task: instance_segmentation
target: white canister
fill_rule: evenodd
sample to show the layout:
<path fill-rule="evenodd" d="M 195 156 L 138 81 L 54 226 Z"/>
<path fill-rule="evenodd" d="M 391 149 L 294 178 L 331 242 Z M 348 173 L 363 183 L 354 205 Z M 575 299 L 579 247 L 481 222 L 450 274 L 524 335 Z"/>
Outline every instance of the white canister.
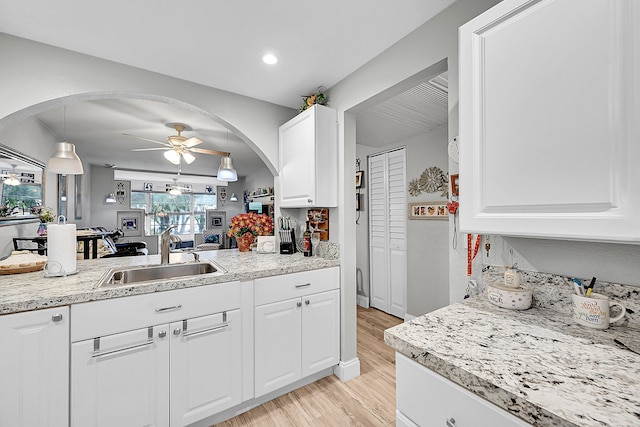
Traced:
<path fill-rule="evenodd" d="M 508 268 L 505 270 L 504 277 L 504 284 L 506 287 L 513 288 L 519 288 L 521 283 L 520 278 L 520 276 L 517 270 L 512 268 Z"/>
<path fill-rule="evenodd" d="M 75 273 L 77 269 L 76 266 L 76 224 L 57 223 L 59 224 L 47 224 L 47 249 L 48 265 L 45 271 L 51 275 L 61 276 Z"/>

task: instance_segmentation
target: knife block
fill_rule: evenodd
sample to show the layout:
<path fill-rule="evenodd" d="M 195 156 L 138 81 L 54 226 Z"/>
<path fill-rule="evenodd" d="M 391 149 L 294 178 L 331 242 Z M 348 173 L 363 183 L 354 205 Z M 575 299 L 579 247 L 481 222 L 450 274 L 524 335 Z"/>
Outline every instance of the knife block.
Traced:
<path fill-rule="evenodd" d="M 296 251 L 295 234 L 293 228 L 288 230 L 279 230 L 280 242 L 280 254 L 294 254 Z"/>

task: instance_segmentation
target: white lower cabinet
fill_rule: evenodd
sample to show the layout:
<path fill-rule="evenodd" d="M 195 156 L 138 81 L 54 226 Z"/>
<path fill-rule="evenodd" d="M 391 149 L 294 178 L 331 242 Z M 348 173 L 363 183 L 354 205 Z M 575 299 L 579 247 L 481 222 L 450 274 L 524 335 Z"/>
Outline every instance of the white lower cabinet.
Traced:
<path fill-rule="evenodd" d="M 72 329 L 71 374 L 71 426 L 83 427 L 140 426 L 185 426 L 206 418 L 242 402 L 242 337 L 239 283 L 235 282 L 148 295 L 149 301 L 144 295 L 89 303 L 72 306 L 73 321 L 83 323 Z M 114 328 L 95 321 L 105 317 L 105 313 L 112 313 L 120 329 L 123 316 L 117 313 L 129 313 L 130 324 L 138 325 L 145 321 L 148 326 L 124 332 L 112 333 Z M 226 311 L 197 314 L 204 306 L 212 310 L 229 307 Z M 90 339 L 92 329 L 106 333 Z M 136 306 L 139 314 L 134 315 Z"/>
<path fill-rule="evenodd" d="M 69 335 L 69 312 L 68 307 L 55 308 L 0 316 L 0 370 L 0 426 L 23 427 L 39 426 L 46 427 L 68 426 Z"/>
<path fill-rule="evenodd" d="M 242 387 L 242 358 L 240 309 L 227 312 L 206 316 L 171 325 L 170 378 L 171 426 L 187 425 L 241 403 Z"/>
<path fill-rule="evenodd" d="M 396 393 L 397 405 L 396 422 L 397 426 L 412 427 L 525 427 L 531 425 L 524 421 L 425 367 L 396 352 Z"/>
<path fill-rule="evenodd" d="M 72 344 L 71 389 L 71 426 L 169 426 L 169 342 L 168 337 L 169 325 L 165 324 L 78 342 Z"/>
<path fill-rule="evenodd" d="M 255 309 L 254 313 L 255 353 L 255 397 L 261 396 L 339 363 L 340 312 L 339 281 L 339 268 L 334 268 L 267 278 L 255 280 Z"/>

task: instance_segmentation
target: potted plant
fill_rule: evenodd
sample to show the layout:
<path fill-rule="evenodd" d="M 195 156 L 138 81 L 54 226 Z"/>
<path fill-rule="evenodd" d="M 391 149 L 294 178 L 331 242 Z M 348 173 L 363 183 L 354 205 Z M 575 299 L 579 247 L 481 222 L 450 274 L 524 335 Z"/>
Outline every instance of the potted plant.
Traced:
<path fill-rule="evenodd" d="M 229 237 L 236 237 L 239 251 L 245 252 L 250 250 L 251 245 L 256 236 L 272 235 L 274 227 L 273 225 L 273 221 L 268 215 L 253 213 L 245 213 L 234 216 L 231 220 L 231 223 L 226 235 Z"/>
<path fill-rule="evenodd" d="M 52 209 L 48 207 L 46 207 L 39 205 L 30 207 L 30 211 L 31 213 L 38 216 L 40 220 L 40 224 L 38 230 L 38 234 L 42 236 L 42 235 L 46 234 L 47 228 L 46 224 L 55 221 L 55 216 Z"/>

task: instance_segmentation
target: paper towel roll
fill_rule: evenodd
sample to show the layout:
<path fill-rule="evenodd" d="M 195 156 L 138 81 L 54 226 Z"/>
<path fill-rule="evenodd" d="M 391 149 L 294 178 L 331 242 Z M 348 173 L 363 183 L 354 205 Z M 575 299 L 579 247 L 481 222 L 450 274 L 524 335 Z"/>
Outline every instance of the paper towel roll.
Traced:
<path fill-rule="evenodd" d="M 61 266 L 65 274 L 73 274 L 76 270 L 76 224 L 47 224 L 47 254 L 49 263 L 58 262 Z"/>

